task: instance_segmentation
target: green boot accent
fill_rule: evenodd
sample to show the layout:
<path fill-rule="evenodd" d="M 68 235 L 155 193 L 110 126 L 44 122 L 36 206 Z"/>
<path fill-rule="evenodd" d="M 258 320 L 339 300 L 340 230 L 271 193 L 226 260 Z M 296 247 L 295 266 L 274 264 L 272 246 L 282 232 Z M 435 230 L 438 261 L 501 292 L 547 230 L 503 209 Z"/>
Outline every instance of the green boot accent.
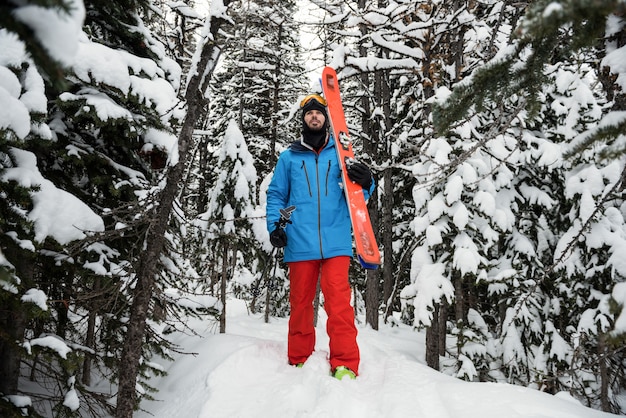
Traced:
<path fill-rule="evenodd" d="M 353 380 L 356 379 L 356 375 L 353 371 L 348 368 L 344 366 L 338 366 L 335 370 L 333 376 L 339 380 L 341 380 L 347 376 L 348 377 Z"/>

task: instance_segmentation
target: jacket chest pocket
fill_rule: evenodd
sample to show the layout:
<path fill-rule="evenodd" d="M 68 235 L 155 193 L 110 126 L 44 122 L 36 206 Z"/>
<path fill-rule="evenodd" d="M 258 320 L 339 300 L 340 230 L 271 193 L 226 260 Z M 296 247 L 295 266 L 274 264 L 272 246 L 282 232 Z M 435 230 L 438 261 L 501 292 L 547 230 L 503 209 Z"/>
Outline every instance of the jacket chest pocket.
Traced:
<path fill-rule="evenodd" d="M 299 160 L 294 164 L 292 164 L 290 169 L 292 182 L 290 190 L 291 199 L 294 203 L 308 200 L 312 197 L 315 184 L 315 177 L 316 175 L 314 163 L 303 160 Z"/>
<path fill-rule="evenodd" d="M 319 159 L 318 161 L 301 159 L 291 167 L 293 183 L 291 189 L 292 197 L 297 201 L 318 196 L 329 196 L 341 181 L 341 173 L 338 165 L 331 159 Z"/>

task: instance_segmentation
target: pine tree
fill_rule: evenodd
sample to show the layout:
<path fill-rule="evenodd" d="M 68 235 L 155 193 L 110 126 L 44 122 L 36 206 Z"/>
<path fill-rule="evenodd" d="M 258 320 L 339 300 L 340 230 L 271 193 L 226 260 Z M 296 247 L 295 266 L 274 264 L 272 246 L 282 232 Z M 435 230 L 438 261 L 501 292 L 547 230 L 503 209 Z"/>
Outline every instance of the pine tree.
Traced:
<path fill-rule="evenodd" d="M 407 125 L 419 125 L 419 119 L 406 120 L 408 110 L 420 106 L 411 106 L 424 91 L 414 86 L 421 82 L 415 71 L 423 52 L 418 48 L 420 32 L 408 30 L 420 6 L 416 4 L 398 4 L 381 1 L 374 4 L 360 1 L 351 3 L 341 2 L 315 2 L 327 12 L 324 42 L 332 51 L 328 63 L 338 68 L 342 82 L 342 96 L 353 139 L 359 158 L 373 167 L 378 184 L 377 193 L 369 200 L 370 216 L 382 247 L 385 261 L 380 272 L 368 271 L 365 283 L 355 277 L 357 270 L 351 272 L 352 280 L 359 290 L 364 286 L 366 322 L 376 330 L 381 307 L 385 309 L 385 321 L 389 316 L 393 308 L 399 309 L 398 297 L 400 289 L 408 283 L 408 253 L 394 254 L 393 248 L 401 242 L 411 242 L 407 219 L 400 219 L 410 205 L 410 190 L 413 180 L 407 182 L 400 167 L 404 165 L 402 153 L 410 154 L 416 131 Z M 403 225 L 406 235 L 400 232 L 392 225 Z"/>
<path fill-rule="evenodd" d="M 136 262 L 138 255 L 136 243 L 140 242 L 148 224 L 141 214 L 148 213 L 152 204 L 149 191 L 160 180 L 158 169 L 162 167 L 174 141 L 169 125 L 175 121 L 175 103 L 180 73 L 178 67 L 165 57 L 163 46 L 147 31 L 140 16 L 149 17 L 149 2 L 88 3 L 84 33 L 76 32 L 76 39 L 69 39 L 68 46 L 76 45 L 77 58 L 66 71 L 67 77 L 64 83 L 54 82 L 47 91 L 50 103 L 48 125 L 33 125 L 33 132 L 40 134 L 21 146 L 35 157 L 38 170 L 44 178 L 91 210 L 107 233 L 73 220 L 65 227 L 76 230 L 76 241 L 59 240 L 58 235 L 38 236 L 37 225 L 28 233 L 35 234 L 35 250 L 32 256 L 16 253 L 29 267 L 25 272 L 15 270 L 23 285 L 45 290 L 53 314 L 22 325 L 30 328 L 35 336 L 48 332 L 76 347 L 86 347 L 71 352 L 72 361 L 59 368 L 53 358 L 38 349 L 29 360 L 32 378 L 43 381 L 49 376 L 87 401 L 83 413 L 93 413 L 99 408 L 88 404 L 94 400 L 87 387 L 95 370 L 116 369 L 115 357 L 100 354 L 118 352 L 124 339 L 121 333 L 128 310 L 128 281 L 131 277 L 129 266 Z M 154 341 L 144 346 L 146 359 L 167 346 Z M 63 392 L 50 395 L 51 402 L 59 402 L 55 409 L 63 410 Z M 102 407 L 107 408 L 107 400 L 99 396 Z M 35 86 L 32 75 L 24 80 Z M 73 318 L 85 318 L 85 322 L 69 320 Z M 21 163 L 15 158 L 13 166 Z M 70 379 L 72 387 L 65 386 Z"/>
<path fill-rule="evenodd" d="M 299 120 L 292 119 L 299 97 L 307 92 L 304 82 L 306 78 L 298 38 L 298 29 L 293 16 L 296 10 L 295 1 L 257 2 L 253 0 L 246 0 L 233 10 L 233 17 L 236 23 L 233 43 L 229 46 L 222 71 L 216 78 L 216 99 L 211 105 L 213 119 L 217 120 L 213 129 L 216 135 L 222 134 L 232 119 L 236 120 L 249 144 L 251 151 L 257 158 L 258 170 L 262 177 L 271 171 L 278 152 L 293 140 L 299 126 Z"/>
<path fill-rule="evenodd" d="M 590 311 L 580 310 L 594 294 L 599 301 L 608 300 L 586 284 L 590 275 L 597 275 L 598 287 L 611 289 L 613 278 L 606 273 L 610 260 L 607 257 L 570 247 L 587 228 L 605 254 L 616 242 L 597 238 L 607 236 L 600 225 L 611 225 L 610 230 L 623 230 L 622 216 L 607 221 L 601 215 L 604 210 L 613 213 L 612 205 L 620 206 L 622 199 L 613 200 L 610 190 L 619 190 L 621 168 L 607 170 L 584 155 L 574 164 L 561 162 L 560 157 L 569 150 L 566 145 L 577 137 L 589 138 L 587 132 L 596 132 L 602 117 L 601 104 L 604 98 L 591 87 L 598 76 L 587 63 L 593 61 L 596 50 L 573 54 L 585 39 L 562 24 L 573 17 L 568 13 L 581 5 L 569 3 L 560 11 L 545 13 L 545 3 L 537 3 L 522 20 L 512 46 L 453 90 L 449 98 L 439 101 L 433 120 L 440 133 L 452 139 L 466 131 L 476 145 L 451 143 L 453 148 L 443 155 L 455 155 L 455 148 L 460 149 L 458 166 L 489 160 L 476 158 L 484 153 L 491 161 L 485 165 L 493 170 L 487 177 L 476 169 L 481 179 L 477 193 L 470 200 L 469 219 L 479 227 L 483 238 L 479 248 L 490 250 L 476 256 L 484 261 L 484 275 L 479 274 L 472 279 L 488 285 L 488 293 L 474 285 L 477 300 L 493 300 L 478 311 L 483 318 L 499 318 L 490 326 L 498 338 L 479 351 L 487 355 L 469 356 L 467 342 L 457 339 L 460 354 L 464 355 L 461 368 L 469 371 L 472 367 L 465 367 L 469 358 L 480 375 L 497 364 L 503 377 L 517 384 L 537 384 L 544 391 L 563 391 L 565 382 L 575 382 L 575 387 L 566 387 L 591 405 L 615 410 L 613 404 L 600 394 L 600 382 L 593 382 L 583 368 L 593 362 L 602 338 L 595 341 L 587 336 L 607 332 L 606 327 L 589 326 Z M 602 172 L 607 186 L 596 191 L 595 199 L 567 189 L 579 190 L 576 181 L 581 170 L 585 173 L 580 181 L 596 181 Z M 601 7 L 589 15 L 584 31 L 597 31 L 598 22 L 607 10 Z M 484 192 L 493 194 L 492 200 L 501 207 L 490 214 Z M 610 146 L 594 146 L 595 156 L 604 156 Z M 612 322 L 605 309 L 598 317 L 604 324 Z M 459 307 L 459 282 L 455 282 L 456 306 Z M 490 239 L 498 245 L 485 245 L 484 237 Z M 582 323 L 586 337 L 583 344 L 580 333 Z M 464 337 L 469 334 L 459 329 L 456 335 Z M 464 309 L 457 310 L 457 324 Z M 566 45 L 566 50 L 556 49 L 556 45 Z M 432 195 L 421 199 L 432 203 Z M 484 181 L 492 176 L 493 186 Z M 483 224 L 478 219 L 487 215 Z M 523 55 L 523 63 L 515 61 Z M 488 309 L 498 305 L 499 310 Z"/>
<path fill-rule="evenodd" d="M 471 83 L 464 83 L 456 88 L 448 100 L 436 108 L 433 121 L 438 131 L 443 133 L 456 121 L 460 119 L 475 105 L 478 111 L 488 102 L 500 102 L 508 97 L 516 95 L 523 97 L 531 114 L 537 111 L 540 105 L 541 88 L 547 81 L 542 67 L 552 59 L 558 51 L 558 58 L 565 58 L 583 48 L 590 47 L 604 32 L 608 16 L 623 14 L 624 6 L 620 1 L 608 0 L 592 3 L 582 0 L 564 0 L 559 2 L 543 1 L 534 3 L 528 10 L 524 18 L 514 32 L 511 47 L 503 50 L 483 68 L 473 73 Z M 615 137 L 617 133 L 623 131 L 625 120 L 619 116 L 618 119 L 611 118 L 606 127 L 586 136 L 584 144 L 589 144 Z M 619 139 L 614 150 L 609 151 L 614 158 L 619 156 L 624 144 Z M 610 74 L 610 64 L 605 71 Z"/>
<path fill-rule="evenodd" d="M 214 273 L 208 275 L 216 278 L 212 283 L 218 284 L 238 298 L 251 300 L 250 292 L 256 272 L 252 270 L 249 261 L 260 259 L 263 255 L 263 246 L 261 242 L 265 226 L 261 215 L 262 211 L 258 203 L 257 176 L 253 157 L 249 152 L 246 142 L 235 121 L 231 122 L 223 137 L 216 166 L 216 179 L 212 186 L 207 211 L 199 216 L 198 227 L 206 238 L 203 245 L 213 257 L 210 263 Z M 221 295 L 222 309 L 221 332 L 225 332 L 225 312 L 226 304 L 225 295 Z"/>
<path fill-rule="evenodd" d="M 219 151 L 227 145 L 222 142 L 232 122 L 236 121 L 253 160 L 257 175 L 253 189 L 256 196 L 250 199 L 260 206 L 264 204 L 263 194 L 278 153 L 288 144 L 296 139 L 300 121 L 293 117 L 299 99 L 306 91 L 304 84 L 306 77 L 301 59 L 298 32 L 293 16 L 296 10 L 294 1 L 266 2 L 245 1 L 233 7 L 232 15 L 234 21 L 232 41 L 225 50 L 224 64 L 215 78 L 202 144 L 192 170 L 206 186 L 197 189 L 199 195 L 207 194 L 207 202 L 197 206 L 199 223 L 193 245 L 197 252 L 198 271 L 213 284 L 222 273 L 216 267 L 223 263 L 206 262 L 223 259 L 223 247 L 206 246 L 216 238 L 206 227 L 207 215 L 209 224 L 224 219 L 219 208 L 213 207 L 217 194 L 223 203 L 233 204 L 233 191 L 215 190 L 216 185 L 224 183 L 223 162 Z M 238 294 L 251 296 L 255 310 L 263 306 L 257 302 L 273 261 L 263 226 L 263 231 L 255 231 L 254 245 L 238 243 L 236 251 L 243 260 L 236 258 L 237 270 L 241 271 L 241 262 L 247 264 L 252 281 L 244 286 L 234 285 Z M 274 313 L 282 315 L 286 312 L 285 288 L 277 290 L 278 300 L 273 302 Z M 245 230 L 254 219 L 235 223 L 237 236 L 246 236 Z M 258 216 L 247 210 L 248 216 Z M 282 269 L 278 269 L 278 275 L 282 274 Z"/>
<path fill-rule="evenodd" d="M 70 380 L 79 361 L 80 351 L 73 351 L 62 341 L 68 352 L 46 348 L 46 333 L 67 336 L 68 324 L 65 307 L 69 294 L 50 295 L 71 277 L 74 269 L 63 270 L 59 265 L 65 264 L 64 248 L 70 241 L 83 239 L 91 231 L 103 229 L 100 218 L 81 204 L 80 209 L 85 219 L 72 219 L 74 226 L 64 224 L 68 213 L 61 204 L 79 209 L 79 202 L 75 197 L 59 188 L 45 177 L 42 162 L 37 160 L 36 151 L 43 144 L 51 144 L 54 138 L 48 119 L 48 111 L 45 81 L 59 88 L 65 85 L 65 69 L 72 61 L 78 42 L 76 35 L 81 25 L 84 11 L 80 5 L 69 2 L 49 2 L 37 9 L 26 10 L 30 4 L 3 4 L 0 22 L 0 36 L 3 47 L 0 57 L 3 85 L 0 89 L 3 105 L 11 108 L 0 132 L 0 189 L 1 233 L 0 270 L 2 314 L 0 318 L 0 391 L 6 395 L 17 395 L 20 391 L 20 370 L 23 364 L 31 364 L 31 376 L 44 386 L 49 383 L 37 373 L 35 364 L 40 363 L 58 391 L 52 401 L 59 408 L 69 411 L 59 400 L 74 389 Z M 63 36 L 53 39 L 46 38 L 36 22 L 44 15 L 51 26 Z M 18 414 L 18 408 L 11 405 L 11 398 L 4 397 L 0 405 L 0 411 L 7 416 Z M 64 42 L 64 47 L 59 49 L 55 42 Z M 29 413 L 37 413 L 29 406 Z M 56 209 L 51 215 L 46 212 Z"/>

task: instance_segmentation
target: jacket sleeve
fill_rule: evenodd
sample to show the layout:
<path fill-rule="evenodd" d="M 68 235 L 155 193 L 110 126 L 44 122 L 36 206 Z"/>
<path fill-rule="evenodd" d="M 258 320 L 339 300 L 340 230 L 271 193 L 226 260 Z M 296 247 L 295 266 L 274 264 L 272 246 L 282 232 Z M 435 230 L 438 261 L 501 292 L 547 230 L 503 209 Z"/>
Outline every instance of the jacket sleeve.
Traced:
<path fill-rule="evenodd" d="M 271 233 L 275 228 L 275 223 L 279 221 L 280 215 L 279 210 L 288 206 L 290 187 L 288 160 L 289 159 L 285 151 L 279 158 L 277 163 L 267 192 L 266 215 L 267 230 Z"/>
<path fill-rule="evenodd" d="M 372 177 L 372 183 L 369 189 L 363 189 L 364 199 L 365 197 L 366 202 L 367 202 L 369 198 L 373 193 L 375 190 L 376 186 L 376 182 L 373 176 Z"/>

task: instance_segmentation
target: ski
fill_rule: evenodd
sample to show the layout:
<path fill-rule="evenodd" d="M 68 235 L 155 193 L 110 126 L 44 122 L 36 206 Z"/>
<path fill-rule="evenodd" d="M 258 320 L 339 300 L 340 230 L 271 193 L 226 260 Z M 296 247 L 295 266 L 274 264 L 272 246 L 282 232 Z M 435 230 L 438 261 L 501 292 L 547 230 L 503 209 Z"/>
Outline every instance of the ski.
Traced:
<path fill-rule="evenodd" d="M 336 142 L 337 155 L 341 166 L 342 177 L 353 230 L 357 256 L 360 263 L 364 268 L 375 269 L 381 264 L 380 254 L 370 219 L 368 210 L 361 186 L 349 180 L 345 165 L 354 160 L 354 154 L 345 118 L 336 71 L 327 65 L 322 72 L 322 89 L 327 103 L 328 113 L 331 130 Z"/>

